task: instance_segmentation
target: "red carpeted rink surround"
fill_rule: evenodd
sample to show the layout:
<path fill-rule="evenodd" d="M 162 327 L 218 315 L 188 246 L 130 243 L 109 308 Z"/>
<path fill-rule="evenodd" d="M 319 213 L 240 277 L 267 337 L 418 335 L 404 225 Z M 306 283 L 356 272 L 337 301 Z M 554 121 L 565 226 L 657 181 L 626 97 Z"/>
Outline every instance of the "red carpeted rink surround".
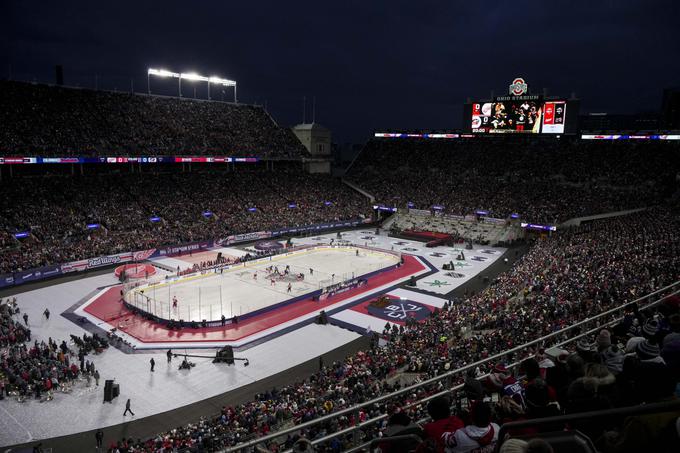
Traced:
<path fill-rule="evenodd" d="M 83 309 L 88 313 L 106 322 L 142 342 L 147 343 L 190 342 L 219 342 L 236 341 L 304 315 L 315 312 L 358 295 L 368 293 L 377 288 L 428 269 L 414 257 L 403 254 L 404 264 L 398 268 L 386 271 L 369 278 L 368 284 L 337 295 L 322 301 L 314 301 L 310 298 L 301 300 L 290 305 L 275 309 L 241 321 L 236 325 L 231 325 L 194 329 L 170 330 L 161 324 L 149 321 L 140 316 L 135 315 L 120 302 L 120 285 L 112 287 L 101 294 Z"/>

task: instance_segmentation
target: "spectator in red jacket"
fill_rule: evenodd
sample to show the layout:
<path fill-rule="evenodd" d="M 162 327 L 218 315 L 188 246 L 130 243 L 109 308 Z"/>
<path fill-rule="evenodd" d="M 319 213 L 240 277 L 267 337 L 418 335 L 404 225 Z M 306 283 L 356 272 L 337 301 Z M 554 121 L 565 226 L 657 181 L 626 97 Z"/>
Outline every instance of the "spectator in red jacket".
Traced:
<path fill-rule="evenodd" d="M 450 400 L 446 397 L 442 396 L 434 399 L 429 402 L 427 406 L 427 411 L 433 421 L 424 425 L 423 428 L 425 435 L 425 439 L 434 444 L 437 452 L 442 453 L 446 450 L 441 436 L 446 432 L 453 432 L 465 426 L 463 420 L 456 416 L 452 416 L 450 412 L 451 405 Z"/>

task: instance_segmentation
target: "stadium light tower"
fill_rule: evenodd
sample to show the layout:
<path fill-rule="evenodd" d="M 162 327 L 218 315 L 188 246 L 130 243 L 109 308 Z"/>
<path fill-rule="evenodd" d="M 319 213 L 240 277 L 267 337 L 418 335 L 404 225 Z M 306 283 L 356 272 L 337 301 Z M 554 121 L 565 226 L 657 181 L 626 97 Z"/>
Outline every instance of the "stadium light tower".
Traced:
<path fill-rule="evenodd" d="M 181 89 L 181 83 L 182 79 L 192 81 L 203 81 L 208 83 L 208 99 L 210 99 L 210 83 L 225 86 L 233 86 L 234 90 L 234 102 L 237 103 L 237 85 L 236 81 L 229 80 L 214 76 L 210 77 L 202 76 L 196 73 L 177 73 L 161 69 L 157 69 L 149 68 L 147 72 L 147 78 L 148 92 L 150 95 L 150 76 L 152 75 L 160 77 L 172 77 L 178 79 L 178 93 L 180 97 L 182 96 Z"/>

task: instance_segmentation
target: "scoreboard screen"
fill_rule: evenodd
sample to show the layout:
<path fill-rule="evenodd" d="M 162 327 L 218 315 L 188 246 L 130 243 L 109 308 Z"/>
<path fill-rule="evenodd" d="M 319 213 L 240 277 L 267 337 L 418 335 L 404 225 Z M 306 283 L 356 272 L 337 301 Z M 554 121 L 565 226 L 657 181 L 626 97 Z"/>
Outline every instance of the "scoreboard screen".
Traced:
<path fill-rule="evenodd" d="M 568 134 L 577 132 L 577 125 L 579 105 L 578 100 L 544 100 L 539 98 L 528 100 L 515 99 L 475 103 L 466 105 L 464 111 L 464 122 L 470 125 L 471 133 L 486 134 L 518 133 L 523 134 Z"/>
<path fill-rule="evenodd" d="M 565 130 L 566 111 L 567 101 L 550 101 L 544 103 L 542 127 L 542 133 L 559 134 L 563 134 Z"/>
<path fill-rule="evenodd" d="M 539 133 L 541 124 L 542 112 L 543 107 L 541 101 L 531 100 L 502 101 L 472 104 L 472 111 L 471 124 L 472 132 L 479 133 Z"/>

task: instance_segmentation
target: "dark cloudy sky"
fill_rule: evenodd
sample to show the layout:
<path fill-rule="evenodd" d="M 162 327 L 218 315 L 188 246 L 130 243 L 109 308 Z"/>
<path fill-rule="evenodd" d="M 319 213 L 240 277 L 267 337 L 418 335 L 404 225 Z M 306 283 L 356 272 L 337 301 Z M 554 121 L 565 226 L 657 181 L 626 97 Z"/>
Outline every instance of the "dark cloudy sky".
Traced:
<path fill-rule="evenodd" d="M 55 64 L 63 64 L 66 84 L 92 87 L 97 73 L 101 88 L 129 89 L 131 77 L 137 90 L 145 90 L 147 66 L 237 79 L 240 101 L 265 103 L 282 126 L 302 121 L 302 96 L 317 97 L 317 121 L 334 129 L 337 141 L 363 141 L 376 128 L 456 128 L 461 126 L 461 106 L 468 97 L 488 97 L 491 90 L 500 95 L 515 76 L 523 76 L 535 91 L 546 87 L 551 95 L 570 95 L 573 90 L 582 101 L 582 111 L 635 112 L 659 109 L 663 87 L 680 85 L 680 2 L 647 0 L 527 1 L 352 1 L 143 1 L 0 1 L 0 77 L 53 82 Z M 160 93 L 176 93 L 173 83 L 157 81 L 151 88 Z M 183 93 L 193 96 L 191 86 Z"/>

